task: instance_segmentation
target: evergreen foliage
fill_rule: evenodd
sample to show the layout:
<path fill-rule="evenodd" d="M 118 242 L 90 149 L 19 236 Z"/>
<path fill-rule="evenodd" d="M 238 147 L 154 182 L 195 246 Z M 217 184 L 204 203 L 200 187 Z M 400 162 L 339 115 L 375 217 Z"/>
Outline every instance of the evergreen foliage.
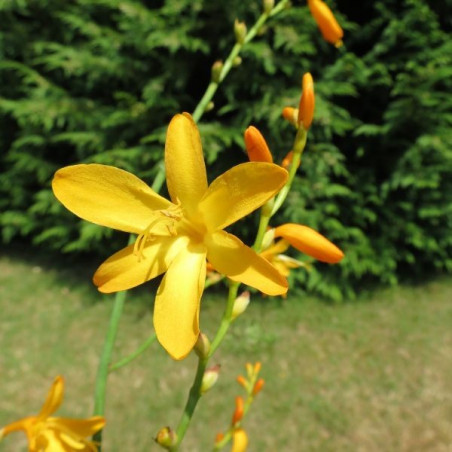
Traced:
<path fill-rule="evenodd" d="M 245 158 L 242 135 L 246 125 L 255 124 L 264 134 L 278 162 L 290 149 L 294 131 L 281 119 L 281 108 L 299 104 L 301 74 L 310 70 L 316 83 L 316 116 L 294 188 L 284 208 L 284 220 L 306 224 L 320 231 L 343 249 L 347 256 L 339 267 L 317 264 L 311 272 L 298 271 L 294 277 L 299 285 L 336 300 L 351 297 L 366 282 L 394 284 L 403 276 L 416 276 L 432 270 L 452 271 L 452 42 L 450 38 L 452 3 L 448 0 L 428 4 L 420 0 L 383 0 L 360 3 L 338 0 L 332 6 L 345 30 L 345 47 L 338 50 L 324 42 L 303 2 L 282 13 L 261 36 L 244 48 L 242 65 L 232 71 L 215 97 L 215 108 L 204 116 L 199 126 L 212 176 Z M 49 186 L 54 172 L 64 165 L 85 162 L 111 164 L 131 171 L 151 183 L 162 158 L 166 124 L 176 112 L 193 110 L 209 81 L 211 63 L 227 54 L 234 41 L 232 28 L 235 17 L 252 24 L 260 12 L 261 2 L 190 0 L 75 0 L 69 3 L 55 0 L 1 0 L 0 5 L 0 148 L 0 227 L 4 242 L 23 236 L 42 247 L 70 252 L 95 252 L 104 258 L 124 244 L 124 235 L 76 219 L 55 201 Z M 248 233 L 250 222 L 238 225 L 242 237 Z"/>

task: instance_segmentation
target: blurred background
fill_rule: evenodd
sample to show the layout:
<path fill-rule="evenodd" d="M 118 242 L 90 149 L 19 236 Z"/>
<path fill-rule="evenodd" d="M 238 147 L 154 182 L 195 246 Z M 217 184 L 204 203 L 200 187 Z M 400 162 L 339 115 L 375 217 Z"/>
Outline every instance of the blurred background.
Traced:
<path fill-rule="evenodd" d="M 278 163 L 291 148 L 294 132 L 281 116 L 283 106 L 298 106 L 303 72 L 311 72 L 315 80 L 316 112 L 307 147 L 291 193 L 276 221 L 303 223 L 321 232 L 347 254 L 340 265 L 315 264 L 310 271 L 292 271 L 289 299 L 261 301 L 256 293 L 247 318 L 235 328 L 219 357 L 224 365 L 223 390 L 201 405 L 198 424 L 187 439 L 187 451 L 208 451 L 217 430 L 226 428 L 238 389 L 233 381 L 247 360 L 262 360 L 268 385 L 250 418 L 251 451 L 308 450 L 445 451 L 452 447 L 450 380 L 452 376 L 452 281 L 452 0 L 382 0 L 357 2 L 340 0 L 328 2 L 345 31 L 344 44 L 339 50 L 324 41 L 304 2 L 298 2 L 269 22 L 261 35 L 243 49 L 241 65 L 233 69 L 216 94 L 213 107 L 199 122 L 210 179 L 235 164 L 246 160 L 242 133 L 250 123 L 262 130 Z M 0 259 L 0 286 L 2 317 L 0 340 L 0 425 L 37 411 L 55 374 L 64 373 L 68 381 L 68 415 L 90 415 L 92 386 L 112 298 L 98 296 L 89 279 L 97 265 L 127 242 L 126 235 L 79 220 L 58 203 L 49 188 L 54 172 L 65 165 L 94 162 L 113 165 L 133 172 L 151 184 L 162 158 L 167 124 L 175 112 L 193 111 L 209 82 L 212 62 L 226 57 L 234 42 L 233 24 L 236 17 L 252 25 L 261 12 L 261 1 L 155 0 L 0 0 L 0 231 L 3 244 Z M 109 407 L 114 427 L 106 435 L 108 450 L 153 450 L 152 435 L 163 425 L 176 423 L 190 381 L 195 359 L 173 364 L 155 344 L 153 354 L 112 375 Z M 152 306 L 148 286 L 131 294 L 116 357 L 132 352 L 148 336 Z M 204 311 L 206 329 L 221 316 L 222 289 L 207 294 Z M 250 244 L 257 218 L 252 216 L 234 226 L 233 231 Z M 21 450 L 13 438 L 0 444 L 1 452 Z"/>

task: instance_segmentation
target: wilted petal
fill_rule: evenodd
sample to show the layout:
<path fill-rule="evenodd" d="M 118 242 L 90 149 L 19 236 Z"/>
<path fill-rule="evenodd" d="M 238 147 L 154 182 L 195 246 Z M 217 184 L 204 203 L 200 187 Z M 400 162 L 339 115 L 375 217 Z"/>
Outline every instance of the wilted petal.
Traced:
<path fill-rule="evenodd" d="M 265 259 L 260 256 L 242 242 L 236 237 L 223 231 L 217 231 L 207 236 L 205 240 L 208 249 L 207 253 L 207 257 L 209 261 L 218 272 L 223 274 L 235 281 L 241 282 L 257 289 L 269 295 L 280 295 L 286 293 L 288 285 L 286 279 Z"/>
<path fill-rule="evenodd" d="M 274 196 L 286 183 L 288 175 L 287 171 L 275 164 L 259 162 L 250 162 L 235 166 L 221 175 L 213 181 L 199 205 L 199 209 L 209 230 L 222 229 L 257 209 Z"/>
<path fill-rule="evenodd" d="M 182 359 L 189 354 L 199 336 L 199 312 L 201 296 L 204 288 L 206 271 L 206 254 L 204 245 L 191 245 L 187 248 L 184 247 L 170 265 L 160 285 L 156 296 L 153 320 L 157 338 L 161 344 L 174 359 Z"/>
<path fill-rule="evenodd" d="M 96 224 L 131 233 L 141 233 L 149 224 L 151 211 L 166 209 L 172 205 L 169 201 L 157 194 L 143 181 L 129 172 L 110 166 L 96 164 L 82 165 L 67 166 L 57 171 L 52 182 L 53 191 L 58 200 L 69 210 L 81 218 Z"/>

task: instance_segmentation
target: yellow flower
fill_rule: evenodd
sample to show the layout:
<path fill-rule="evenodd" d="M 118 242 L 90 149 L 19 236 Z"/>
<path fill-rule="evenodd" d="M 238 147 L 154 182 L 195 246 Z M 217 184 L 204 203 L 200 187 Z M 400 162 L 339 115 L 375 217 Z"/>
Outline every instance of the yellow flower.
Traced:
<path fill-rule="evenodd" d="M 334 16 L 331 10 L 327 4 L 321 0 L 308 0 L 308 5 L 312 15 L 314 18 L 325 40 L 333 44 L 337 47 L 342 46 L 343 31 Z"/>
<path fill-rule="evenodd" d="M 48 394 L 45 402 L 37 416 L 30 416 L 8 425 L 0 430 L 0 439 L 12 432 L 21 430 L 25 432 L 27 436 L 29 444 L 29 452 L 97 452 L 98 449 L 95 443 L 86 439 L 102 429 L 105 425 L 105 421 L 103 417 L 97 416 L 86 419 L 77 419 L 50 417 L 58 408 L 63 400 L 64 384 L 63 377 L 57 376 Z"/>
<path fill-rule="evenodd" d="M 286 182 L 288 176 L 285 170 L 274 164 L 251 162 L 235 166 L 208 185 L 199 132 L 191 116 L 186 114 L 174 116 L 168 128 L 165 151 L 167 185 L 172 202 L 160 196 L 134 175 L 114 167 L 95 164 L 70 166 L 57 171 L 53 181 L 53 189 L 56 196 L 67 208 L 80 217 L 91 222 L 138 235 L 136 242 L 113 255 L 100 266 L 93 279 L 101 292 L 108 293 L 132 288 L 166 272 L 157 292 L 154 309 L 154 325 L 158 340 L 173 358 L 182 359 L 190 352 L 199 335 L 199 308 L 206 277 L 206 258 L 218 272 L 270 295 L 282 294 L 287 291 L 287 281 L 271 265 L 233 235 L 226 233 L 223 229 L 261 206 L 276 194 Z"/>

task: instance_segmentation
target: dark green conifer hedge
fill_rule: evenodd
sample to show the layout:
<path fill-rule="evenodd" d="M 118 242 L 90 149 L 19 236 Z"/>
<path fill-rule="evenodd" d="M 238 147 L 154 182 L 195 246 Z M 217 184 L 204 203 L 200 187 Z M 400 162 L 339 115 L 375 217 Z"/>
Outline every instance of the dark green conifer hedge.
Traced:
<path fill-rule="evenodd" d="M 199 123 L 211 176 L 244 159 L 242 133 L 249 123 L 260 127 L 278 161 L 289 151 L 294 131 L 281 119 L 282 106 L 299 104 L 301 74 L 310 70 L 316 82 L 316 116 L 299 173 L 281 218 L 316 228 L 347 252 L 341 266 L 316 265 L 311 272 L 300 271 L 293 276 L 298 285 L 334 299 L 351 298 L 364 283 L 394 284 L 402 277 L 419 277 L 430 271 L 452 271 L 452 78 L 451 1 L 381 0 L 360 3 L 338 0 L 331 4 L 345 30 L 345 45 L 340 51 L 323 41 L 303 1 L 270 22 L 264 33 L 243 50 L 243 63 L 231 72 L 216 95 L 214 108 Z M 78 220 L 55 201 L 49 186 L 54 170 L 69 164 L 84 162 L 109 163 L 133 172 L 151 183 L 162 156 L 166 126 L 173 113 L 193 110 L 209 81 L 211 63 L 227 55 L 234 41 L 232 26 L 236 17 L 251 24 L 260 15 L 261 1 L 151 0 L 1 0 L 0 5 L 0 168 L 0 227 L 4 243 L 21 236 L 42 247 L 70 252 L 97 252 L 100 260 L 124 244 L 124 235 Z M 236 225 L 244 239 L 250 231 L 250 221 Z"/>

